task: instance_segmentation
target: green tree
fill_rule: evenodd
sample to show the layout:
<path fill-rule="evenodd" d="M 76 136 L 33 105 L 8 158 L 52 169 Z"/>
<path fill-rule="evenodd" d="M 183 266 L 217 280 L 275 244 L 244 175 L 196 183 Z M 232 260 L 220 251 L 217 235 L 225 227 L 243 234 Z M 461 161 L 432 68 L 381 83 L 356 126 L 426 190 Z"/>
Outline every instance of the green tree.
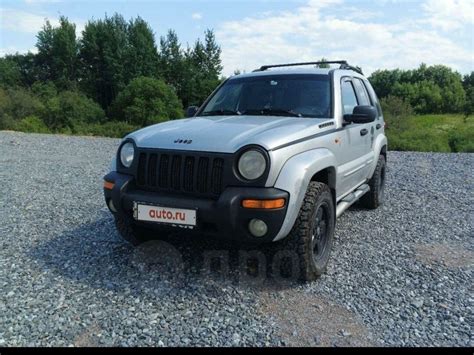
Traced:
<path fill-rule="evenodd" d="M 56 87 L 53 82 L 49 81 L 43 81 L 45 82 L 37 81 L 32 85 L 31 89 L 32 91 L 35 95 L 37 97 L 44 102 L 49 99 L 53 98 L 54 97 L 58 94 L 58 91 Z"/>
<path fill-rule="evenodd" d="M 184 97 L 183 93 L 187 90 L 184 88 L 186 79 L 185 70 L 186 65 L 185 62 L 185 58 L 178 39 L 176 32 L 170 29 L 165 36 L 160 38 L 160 48 L 159 57 L 161 77 L 165 80 L 165 82 L 173 87 L 180 98 Z"/>
<path fill-rule="evenodd" d="M 392 93 L 393 86 L 400 81 L 401 72 L 398 68 L 394 70 L 378 70 L 372 73 L 372 75 L 368 78 L 370 82 L 377 94 L 380 99 L 386 97 Z"/>
<path fill-rule="evenodd" d="M 17 63 L 9 58 L 0 58 L 0 85 L 7 87 L 18 86 L 21 82 L 21 75 L 20 68 Z"/>
<path fill-rule="evenodd" d="M 330 64 L 326 63 L 325 62 L 327 62 L 327 59 L 323 57 L 324 58 L 321 58 L 320 62 L 324 62 L 325 63 L 319 64 L 315 66 L 318 68 L 330 68 Z"/>
<path fill-rule="evenodd" d="M 128 27 L 126 22 L 121 15 L 116 14 L 111 17 L 106 16 L 104 20 L 92 20 L 87 23 L 83 32 L 79 50 L 79 58 L 81 66 L 82 89 L 105 109 L 107 108 L 121 90 L 125 87 L 127 73 L 126 64 L 128 63 L 126 54 L 130 53 L 128 46 Z"/>
<path fill-rule="evenodd" d="M 30 52 L 26 54 L 21 54 L 17 53 L 12 55 L 8 55 L 3 58 L 6 60 L 15 63 L 19 71 L 20 76 L 20 80 L 19 84 L 22 86 L 27 87 L 31 86 L 35 81 L 40 80 L 40 69 L 37 63 L 37 55 Z"/>
<path fill-rule="evenodd" d="M 159 51 L 161 77 L 170 85 L 174 88 L 184 107 L 202 103 L 204 100 L 220 82 L 219 76 L 222 72 L 221 55 L 221 47 L 216 43 L 215 36 L 212 30 L 209 29 L 205 31 L 204 43 L 199 38 L 192 48 L 187 47 L 185 51 L 182 49 L 175 31 L 169 30 L 166 36 L 160 38 L 160 53 Z"/>
<path fill-rule="evenodd" d="M 208 79 L 218 79 L 221 73 L 223 68 L 221 58 L 221 47 L 217 44 L 213 30 L 208 29 L 205 31 L 204 48 L 204 52 L 203 69 L 205 73 L 208 77 Z"/>
<path fill-rule="evenodd" d="M 55 82 L 56 86 L 63 89 L 74 87 L 77 76 L 77 66 L 78 44 L 76 38 L 76 25 L 68 21 L 67 17 L 61 16 L 59 22 L 59 27 L 53 28 L 48 20 L 37 36 L 37 43 L 38 53 L 36 57 L 38 65 L 41 71 L 41 80 L 51 80 Z"/>
<path fill-rule="evenodd" d="M 110 114 L 114 119 L 134 125 L 139 126 L 146 126 L 152 124 L 182 117 L 183 111 L 181 103 L 173 89 L 161 80 L 153 78 L 144 77 L 140 77 L 131 81 L 127 87 L 118 95 L 111 107 Z"/>
<path fill-rule="evenodd" d="M 422 63 L 419 68 L 412 70 L 387 70 L 377 71 L 372 74 L 369 79 L 380 98 L 382 98 L 392 95 L 398 96 L 405 100 L 409 101 L 417 113 L 452 113 L 461 112 L 465 106 L 466 96 L 462 84 L 461 75 L 446 66 L 440 65 L 428 66 Z"/>
<path fill-rule="evenodd" d="M 138 16 L 136 19 L 130 21 L 127 30 L 129 45 L 127 55 L 127 62 L 126 69 L 127 73 L 126 78 L 127 83 L 131 80 L 139 76 L 158 77 L 159 73 L 158 70 L 159 58 L 153 32 L 148 23 Z"/>
<path fill-rule="evenodd" d="M 216 50 L 217 44 L 209 44 L 209 41 L 213 41 L 213 36 L 208 35 L 212 32 L 207 32 L 208 39 L 208 43 L 204 45 L 198 38 L 192 50 L 188 48 L 185 57 L 185 74 L 190 79 L 186 81 L 186 90 L 181 98 L 184 107 L 191 105 L 201 105 L 204 101 L 220 82 L 219 75 L 222 69 L 220 62 L 220 48 Z"/>
<path fill-rule="evenodd" d="M 466 99 L 465 104 L 463 110 L 464 113 L 466 118 L 474 113 L 474 72 L 471 72 L 471 73 L 464 76 L 463 81 L 463 88 L 465 92 L 466 96 Z"/>

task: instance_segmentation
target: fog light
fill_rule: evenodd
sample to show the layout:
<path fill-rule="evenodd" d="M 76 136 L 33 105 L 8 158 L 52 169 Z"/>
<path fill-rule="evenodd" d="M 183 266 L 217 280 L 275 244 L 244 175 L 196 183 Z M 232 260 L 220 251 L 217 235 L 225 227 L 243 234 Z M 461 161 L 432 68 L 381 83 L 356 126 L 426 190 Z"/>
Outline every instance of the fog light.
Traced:
<path fill-rule="evenodd" d="M 117 211 L 113 203 L 112 199 L 110 199 L 108 203 L 108 206 L 111 211 L 115 213 L 117 213 Z"/>
<path fill-rule="evenodd" d="M 252 235 L 256 237 L 261 237 L 265 235 L 267 233 L 268 229 L 267 224 L 263 221 L 259 219 L 252 219 L 249 223 L 248 227 Z"/>

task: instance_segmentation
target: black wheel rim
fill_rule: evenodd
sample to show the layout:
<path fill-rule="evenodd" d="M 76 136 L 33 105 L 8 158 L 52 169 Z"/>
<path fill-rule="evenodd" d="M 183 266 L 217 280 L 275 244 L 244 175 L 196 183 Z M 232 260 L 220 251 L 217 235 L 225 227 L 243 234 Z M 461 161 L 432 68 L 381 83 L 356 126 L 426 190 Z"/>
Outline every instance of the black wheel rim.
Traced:
<path fill-rule="evenodd" d="M 311 243 L 311 247 L 313 252 L 313 258 L 315 262 L 319 261 L 325 254 L 327 248 L 328 234 L 330 226 L 330 221 L 329 208 L 327 204 L 323 202 L 318 208 L 315 213 L 314 221 L 312 231 Z"/>
<path fill-rule="evenodd" d="M 378 194 L 379 198 L 379 202 L 382 202 L 384 198 L 385 182 L 385 166 L 383 166 L 381 170 L 379 182 L 379 192 Z"/>

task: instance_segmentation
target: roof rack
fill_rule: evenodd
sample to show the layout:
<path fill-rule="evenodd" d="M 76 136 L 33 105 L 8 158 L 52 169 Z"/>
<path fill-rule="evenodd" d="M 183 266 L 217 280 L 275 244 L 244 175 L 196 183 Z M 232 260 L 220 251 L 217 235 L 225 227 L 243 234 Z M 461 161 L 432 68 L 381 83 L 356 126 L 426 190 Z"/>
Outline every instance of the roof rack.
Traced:
<path fill-rule="evenodd" d="M 290 63 L 286 64 L 266 65 L 262 66 L 259 68 L 253 71 L 254 72 L 264 71 L 270 68 L 284 67 L 295 66 L 310 65 L 333 64 L 338 64 L 340 65 L 339 69 L 343 69 L 352 70 L 362 75 L 364 74 L 360 68 L 349 65 L 346 60 L 339 60 L 337 61 L 322 61 L 312 62 Z"/>

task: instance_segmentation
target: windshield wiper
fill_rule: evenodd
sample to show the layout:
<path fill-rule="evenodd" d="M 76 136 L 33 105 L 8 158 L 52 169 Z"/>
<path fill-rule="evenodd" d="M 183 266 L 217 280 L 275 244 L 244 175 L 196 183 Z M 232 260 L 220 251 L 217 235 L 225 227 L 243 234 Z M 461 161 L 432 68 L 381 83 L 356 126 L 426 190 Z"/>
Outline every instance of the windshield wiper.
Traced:
<path fill-rule="evenodd" d="M 261 109 L 249 109 L 242 112 L 242 114 L 257 115 L 269 115 L 282 116 L 303 117 L 303 115 L 299 113 L 292 111 L 293 110 L 279 109 L 263 108 Z"/>
<path fill-rule="evenodd" d="M 228 115 L 240 115 L 242 114 L 238 111 L 229 110 L 225 109 L 221 109 L 219 110 L 215 110 L 204 112 L 200 115 L 203 116 L 211 116 Z"/>

